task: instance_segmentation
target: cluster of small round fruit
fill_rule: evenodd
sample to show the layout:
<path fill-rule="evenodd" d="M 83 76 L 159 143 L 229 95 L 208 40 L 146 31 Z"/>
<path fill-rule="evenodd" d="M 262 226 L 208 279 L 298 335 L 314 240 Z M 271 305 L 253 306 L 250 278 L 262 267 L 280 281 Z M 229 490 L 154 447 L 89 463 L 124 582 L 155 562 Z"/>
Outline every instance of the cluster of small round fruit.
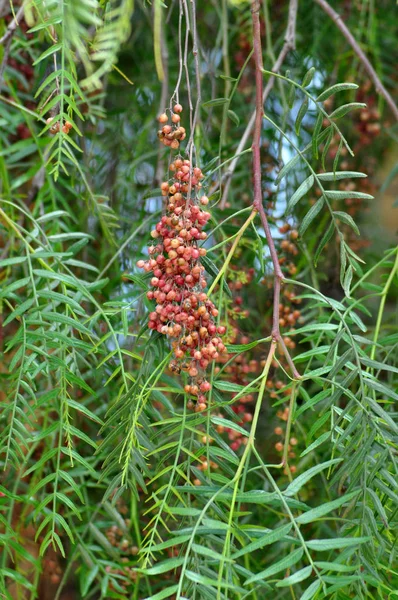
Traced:
<path fill-rule="evenodd" d="M 58 121 L 52 125 L 49 130 L 51 134 L 55 134 L 59 132 L 61 127 L 61 125 L 60 121 Z M 65 121 L 65 122 L 62 126 L 62 132 L 66 134 L 69 134 L 69 132 L 72 127 L 72 123 L 69 121 Z M 49 125 L 54 119 L 54 117 L 50 117 L 46 119 L 46 124 Z"/>
<path fill-rule="evenodd" d="M 110 544 L 124 554 L 130 554 L 133 556 L 137 555 L 139 551 L 139 548 L 131 543 L 126 535 L 126 531 L 131 527 L 131 523 L 129 519 L 125 520 L 126 529 L 124 530 L 116 525 L 111 526 L 106 532 L 106 537 Z"/>
<path fill-rule="evenodd" d="M 46 555 L 43 560 L 42 567 L 42 580 L 43 584 L 49 580 L 52 585 L 57 585 L 60 583 L 62 574 L 63 574 L 61 566 L 59 564 L 58 559 L 55 553 L 51 552 L 50 555 Z"/>
<path fill-rule="evenodd" d="M 156 301 L 156 309 L 149 314 L 148 327 L 170 338 L 174 356 L 169 365 L 170 370 L 175 373 L 186 372 L 190 378 L 190 382 L 185 385 L 185 392 L 191 396 L 188 406 L 199 412 L 206 408 L 206 393 L 210 391 L 211 385 L 206 379 L 205 373 L 210 362 L 215 360 L 226 350 L 221 338 L 225 331 L 225 326 L 216 326 L 215 319 L 218 315 L 218 310 L 204 291 L 207 285 L 201 258 L 206 255 L 206 249 L 198 245 L 208 237 L 203 229 L 210 218 L 210 213 L 203 209 L 210 201 L 204 194 L 198 199 L 203 175 L 200 167 L 193 167 L 190 161 L 178 156 L 169 166 L 172 176 L 170 180 L 161 184 L 162 195 L 166 198 L 166 211 L 151 234 L 155 244 L 148 247 L 149 257 L 147 261 L 139 260 L 136 266 L 154 274 L 150 281 L 152 288 L 147 294 L 148 299 Z M 173 116 L 183 109 L 180 105 L 175 105 Z M 163 114 L 158 118 L 163 122 Z"/>
<path fill-rule="evenodd" d="M 171 124 L 168 123 L 169 119 L 167 113 L 163 113 L 157 118 L 162 127 L 158 132 L 158 138 L 164 145 L 174 149 L 178 149 L 181 141 L 183 141 L 186 137 L 186 129 L 179 124 L 181 119 L 180 114 L 184 108 L 179 104 L 174 104 L 173 111 L 171 117 Z"/>
<path fill-rule="evenodd" d="M 298 255 L 298 248 L 294 242 L 298 239 L 298 232 L 296 229 L 292 229 L 289 223 L 284 223 L 279 229 L 279 233 L 286 234 L 286 238 L 281 241 L 279 245 L 280 250 L 279 255 L 279 263 L 285 271 L 286 269 L 290 275 L 295 275 L 297 272 L 297 267 L 291 259 Z"/>

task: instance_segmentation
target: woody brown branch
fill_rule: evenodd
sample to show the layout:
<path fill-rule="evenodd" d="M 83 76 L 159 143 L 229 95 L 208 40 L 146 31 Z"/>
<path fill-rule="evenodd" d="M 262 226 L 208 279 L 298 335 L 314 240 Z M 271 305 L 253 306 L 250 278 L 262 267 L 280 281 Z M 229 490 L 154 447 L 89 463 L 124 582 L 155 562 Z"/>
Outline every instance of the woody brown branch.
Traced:
<path fill-rule="evenodd" d="M 255 67 L 255 87 L 256 91 L 255 110 L 255 116 L 252 145 L 253 165 L 253 208 L 258 212 L 266 236 L 274 271 L 274 294 L 273 307 L 272 338 L 281 346 L 294 378 L 299 378 L 300 376 L 294 365 L 280 332 L 280 326 L 279 322 L 280 316 L 280 298 L 281 286 L 284 278 L 279 261 L 273 238 L 263 204 L 262 189 L 261 164 L 261 156 L 260 147 L 263 113 L 263 70 L 261 37 L 259 13 L 260 5 L 259 0 L 253 0 L 252 5 L 253 43 Z"/>
<path fill-rule="evenodd" d="M 276 73 L 279 72 L 289 52 L 295 48 L 295 38 L 298 0 L 290 0 L 289 6 L 288 19 L 286 30 L 284 44 L 271 70 Z M 232 177 L 235 171 L 240 155 L 244 149 L 252 132 L 256 117 L 256 111 L 254 111 L 250 119 L 237 148 L 235 155 L 228 168 L 225 172 L 222 178 L 222 182 L 224 186 L 222 197 L 220 204 L 220 208 L 225 208 L 229 192 Z M 264 89 L 262 97 L 263 106 L 273 88 L 275 81 L 275 77 L 271 76 L 268 81 Z M 215 186 L 212 190 L 212 194 L 217 190 L 218 186 Z"/>
<path fill-rule="evenodd" d="M 346 39 L 361 62 L 364 68 L 373 82 L 377 93 L 385 99 L 396 119 L 398 120 L 398 107 L 391 96 L 382 83 L 371 63 L 346 25 L 339 14 L 330 6 L 326 0 L 314 0 L 334 22 Z"/>

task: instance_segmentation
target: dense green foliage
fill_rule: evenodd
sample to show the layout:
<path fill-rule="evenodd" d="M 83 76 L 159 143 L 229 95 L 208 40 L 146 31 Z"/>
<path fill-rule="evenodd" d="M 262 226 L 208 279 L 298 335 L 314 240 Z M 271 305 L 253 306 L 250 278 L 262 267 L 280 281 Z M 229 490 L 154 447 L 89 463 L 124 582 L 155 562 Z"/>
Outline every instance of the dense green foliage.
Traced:
<path fill-rule="evenodd" d="M 265 103 L 261 134 L 262 197 L 284 277 L 280 301 L 273 308 L 273 264 L 261 221 L 253 211 L 252 134 L 244 136 L 254 109 L 255 81 L 251 3 L 241 0 L 188 1 L 38 0 L 24 3 L 24 17 L 17 28 L 9 29 L 20 6 L 0 1 L 0 81 L 0 490 L 0 596 L 13 599 L 122 598 L 157 600 L 285 599 L 385 599 L 397 596 L 398 422 L 397 300 L 398 256 L 394 224 L 389 231 L 381 227 L 381 202 L 394 184 L 397 126 L 355 53 L 315 1 L 301 0 L 298 9 L 294 49 L 289 49 Z M 209 198 L 206 255 L 201 259 L 227 351 L 206 369 L 211 387 L 203 411 L 192 410 L 187 372 L 177 375 L 168 369 L 173 348 L 166 336 L 147 328 L 154 302 L 147 297 L 152 275 L 137 268 L 136 262 L 147 258 L 151 232 L 165 211 L 160 183 L 169 181 L 169 164 L 180 153 L 204 172 L 203 189 Z M 397 10 L 392 2 L 334 2 L 393 97 L 397 92 L 395 49 Z M 260 11 L 265 86 L 285 39 L 289 2 L 263 2 Z M 183 105 L 181 118 L 188 135 L 178 151 L 159 144 L 157 116 L 177 100 Z M 274 336 L 273 316 L 285 342 Z M 394 210 L 389 200 L 387 220 L 394 221 Z"/>

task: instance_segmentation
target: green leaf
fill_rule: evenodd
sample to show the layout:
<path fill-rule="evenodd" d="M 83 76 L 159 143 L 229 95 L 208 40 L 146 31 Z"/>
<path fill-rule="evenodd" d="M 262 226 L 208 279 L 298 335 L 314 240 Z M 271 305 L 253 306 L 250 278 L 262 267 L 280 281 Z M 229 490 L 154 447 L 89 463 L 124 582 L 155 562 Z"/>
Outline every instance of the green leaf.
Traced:
<path fill-rule="evenodd" d="M 18 584 L 23 586 L 28 589 L 32 591 L 32 593 L 33 593 L 35 589 L 32 583 L 21 574 L 18 572 L 8 568 L 4 567 L 2 567 L 2 576 L 5 577 L 9 578 L 16 582 Z"/>
<path fill-rule="evenodd" d="M 288 535 L 292 527 L 291 522 L 285 525 L 274 530 L 270 530 L 267 534 L 256 540 L 246 545 L 241 549 L 232 555 L 232 559 L 235 559 L 239 557 L 248 553 L 251 553 L 265 546 L 270 545 L 282 539 L 287 535 Z"/>
<path fill-rule="evenodd" d="M 322 209 L 325 203 L 325 199 L 322 195 L 315 203 L 304 217 L 302 222 L 299 228 L 299 232 L 301 236 L 305 233 L 311 223 L 315 219 Z"/>
<path fill-rule="evenodd" d="M 352 191 L 329 190 L 325 190 L 325 194 L 331 199 L 337 200 L 344 199 L 358 199 L 371 200 L 374 198 L 372 195 L 360 192 Z"/>
<path fill-rule="evenodd" d="M 335 226 L 333 221 L 331 221 L 320 242 L 315 253 L 314 258 L 314 265 L 317 266 L 318 260 L 324 248 L 333 236 L 335 230 Z"/>
<path fill-rule="evenodd" d="M 316 71 L 315 67 L 311 67 L 307 72 L 304 77 L 301 86 L 304 88 L 308 86 L 311 82 L 313 78 Z"/>
<path fill-rule="evenodd" d="M 306 546 L 310 549 L 318 551 L 327 551 L 337 549 L 345 548 L 353 546 L 358 546 L 371 540 L 369 536 L 368 537 L 346 538 L 317 539 L 315 539 L 306 542 Z"/>
<path fill-rule="evenodd" d="M 168 548 L 182 544 L 188 541 L 192 537 L 189 535 L 183 535 L 179 536 L 173 537 L 165 541 L 155 545 L 146 546 L 140 550 L 140 554 L 152 552 L 158 552 Z"/>
<path fill-rule="evenodd" d="M 226 348 L 228 353 L 230 354 L 241 353 L 253 348 L 259 344 L 269 340 L 269 338 L 262 338 L 264 339 L 257 340 L 247 344 L 226 344 Z"/>
<path fill-rule="evenodd" d="M 308 97 L 306 95 L 298 111 L 297 116 L 295 122 L 295 130 L 297 135 L 299 135 L 302 121 L 308 109 L 309 103 Z"/>
<path fill-rule="evenodd" d="M 313 331 L 330 331 L 338 329 L 339 325 L 332 323 L 309 323 L 309 324 L 295 330 L 289 331 L 289 336 L 299 334 L 301 334 Z"/>
<path fill-rule="evenodd" d="M 357 235 L 360 235 L 360 232 L 356 224 L 351 216 L 345 212 L 341 211 L 333 211 L 334 216 L 336 217 L 344 223 L 348 225 L 354 230 Z"/>
<path fill-rule="evenodd" d="M 219 380 L 221 381 L 215 381 L 214 383 L 214 387 L 222 391 L 231 392 L 241 392 L 247 386 L 245 386 L 227 381 Z"/>
<path fill-rule="evenodd" d="M 232 120 L 235 125 L 238 126 L 240 125 L 240 120 L 237 114 L 233 111 L 229 109 L 227 112 L 228 117 Z"/>
<path fill-rule="evenodd" d="M 277 176 L 274 183 L 275 183 L 276 187 L 281 181 L 296 165 L 299 161 L 300 161 L 301 157 L 298 153 L 284 165 Z"/>
<path fill-rule="evenodd" d="M 305 484 L 313 477 L 318 474 L 322 471 L 328 468 L 341 462 L 344 458 L 336 458 L 314 466 L 308 470 L 301 474 L 295 479 L 289 485 L 284 492 L 283 492 L 285 496 L 292 496 L 296 495 Z"/>
<path fill-rule="evenodd" d="M 359 494 L 360 490 L 355 491 L 333 501 L 328 502 L 306 512 L 296 518 L 296 522 L 302 524 L 310 523 L 319 518 L 338 508 L 346 503 L 350 502 L 351 500 Z M 329 432 L 326 433 L 330 436 Z"/>
<path fill-rule="evenodd" d="M 360 172 L 350 171 L 337 171 L 333 172 L 328 172 L 320 174 L 317 174 L 317 178 L 322 181 L 336 181 L 344 179 L 353 178 L 365 178 L 368 176 L 365 174 Z"/>
<path fill-rule="evenodd" d="M 205 546 L 202 546 L 198 544 L 192 544 L 192 548 L 195 553 L 196 551 L 196 553 L 215 560 L 219 561 L 223 559 L 223 555 Z M 231 559 L 225 558 L 224 556 L 224 560 L 227 562 L 232 562 Z"/>
<path fill-rule="evenodd" d="M 240 426 L 233 422 L 227 419 L 222 418 L 220 417 L 212 416 L 211 418 L 211 422 L 216 425 L 220 425 L 226 428 L 231 429 L 240 433 L 246 437 L 249 435 L 248 431 L 247 431 Z"/>
<path fill-rule="evenodd" d="M 163 600 L 170 597 L 178 591 L 179 585 L 173 585 L 173 586 L 166 588 L 155 594 L 145 598 L 144 600 Z"/>
<path fill-rule="evenodd" d="M 366 398 L 367 402 L 370 407 L 373 411 L 376 414 L 383 420 L 385 424 L 391 428 L 395 433 L 398 433 L 398 425 L 390 415 L 381 407 L 379 403 L 371 398 Z"/>
<path fill-rule="evenodd" d="M 103 425 L 103 421 L 96 415 L 85 406 L 83 404 L 73 400 L 70 397 L 67 402 L 68 406 L 80 412 L 85 415 L 91 420 Z"/>
<path fill-rule="evenodd" d="M 351 284 L 353 276 L 353 269 L 351 265 L 349 265 L 344 276 L 344 278 L 342 282 L 342 286 L 347 297 L 350 297 L 350 292 Z"/>
<path fill-rule="evenodd" d="M 145 569 L 137 569 L 137 571 L 141 572 L 147 575 L 157 575 L 165 573 L 174 570 L 179 567 L 184 563 L 185 557 L 179 557 L 177 558 L 173 558 L 165 560 L 159 563 L 152 567 Z"/>
<path fill-rule="evenodd" d="M 199 516 L 202 512 L 198 509 L 192 508 L 190 507 L 176 506 L 174 507 L 168 507 L 167 511 L 171 514 L 173 515 L 184 516 L 191 516 L 195 517 Z"/>
<path fill-rule="evenodd" d="M 316 593 L 321 586 L 321 581 L 317 580 L 316 580 L 308 587 L 302 595 L 301 594 L 300 600 L 312 600 L 316 597 Z"/>
<path fill-rule="evenodd" d="M 299 187 L 289 200 L 287 206 L 287 210 L 289 213 L 292 209 L 303 196 L 305 196 L 312 187 L 314 183 L 314 176 L 311 174 Z"/>
<path fill-rule="evenodd" d="M 354 90 L 358 89 L 359 85 L 352 83 L 339 83 L 332 86 L 320 94 L 316 99 L 317 102 L 321 102 L 325 100 L 334 94 L 339 92 L 341 91 L 350 90 Z"/>
<path fill-rule="evenodd" d="M 331 119 L 336 119 L 340 118 L 344 116 L 349 112 L 353 110 L 364 108 L 366 108 L 366 104 L 362 103 L 354 102 L 340 106 L 329 115 L 330 120 Z"/>
<path fill-rule="evenodd" d="M 326 431 L 328 432 L 325 432 L 321 435 L 303 451 L 300 455 L 300 457 L 304 457 L 327 440 L 329 439 L 331 435 L 331 431 Z"/>
<path fill-rule="evenodd" d="M 379 382 L 369 378 L 367 378 L 366 381 L 367 385 L 384 395 L 387 399 L 392 399 L 398 401 L 398 394 L 393 391 L 392 389 Z"/>
<path fill-rule="evenodd" d="M 314 128 L 313 132 L 312 143 L 312 151 L 314 158 L 318 159 L 318 145 L 319 145 L 318 141 L 319 135 L 322 129 L 323 123 L 323 114 L 320 112 L 318 115 Z"/>
<path fill-rule="evenodd" d="M 314 564 L 318 567 L 322 569 L 330 571 L 343 572 L 351 572 L 356 570 L 360 568 L 360 565 L 348 565 L 330 562 L 320 561 L 316 561 Z"/>
<path fill-rule="evenodd" d="M 28 257 L 24 256 L 20 256 L 22 257 L 14 257 L 0 260 L 0 268 L 12 265 L 20 264 L 26 261 Z"/>
<path fill-rule="evenodd" d="M 360 357 L 360 362 L 364 364 L 366 366 L 368 366 L 374 369 L 389 371 L 398 374 L 398 368 L 388 364 L 373 360 L 367 357 Z"/>
<path fill-rule="evenodd" d="M 62 42 L 52 45 L 40 55 L 38 59 L 33 62 L 33 66 L 35 66 L 40 62 L 46 58 L 57 52 L 62 49 L 63 44 Z"/>
<path fill-rule="evenodd" d="M 293 585 L 302 581 L 306 579 L 311 575 L 312 571 L 312 566 L 307 566 L 291 575 L 283 580 L 276 583 L 276 587 L 287 587 Z"/>
<path fill-rule="evenodd" d="M 80 591 L 83 598 L 87 594 L 98 573 L 99 569 L 99 565 L 94 564 L 91 569 L 82 568 L 79 575 Z"/>
<path fill-rule="evenodd" d="M 213 99 L 209 101 L 205 102 L 200 105 L 204 108 L 205 108 L 223 105 L 229 102 L 229 99 L 224 97 L 220 97 L 220 98 Z"/>
<path fill-rule="evenodd" d="M 200 258 L 202 263 L 205 268 L 205 269 L 209 274 L 215 278 L 218 276 L 219 271 L 215 264 L 214 263 L 208 256 L 204 256 Z M 230 297 L 232 297 L 232 293 L 225 279 L 226 278 L 222 278 L 223 284 L 223 291 Z"/>
<path fill-rule="evenodd" d="M 382 521 L 385 527 L 388 529 L 389 527 L 388 517 L 385 510 L 383 505 L 380 499 L 374 490 L 370 488 L 366 488 L 367 495 L 368 494 L 369 494 L 372 500 L 373 504 L 375 508 L 379 514 Z"/>
<path fill-rule="evenodd" d="M 296 86 L 292 84 L 291 84 L 288 90 L 287 97 L 287 103 L 289 108 L 292 109 L 293 106 L 295 101 L 296 95 Z"/>
<path fill-rule="evenodd" d="M 304 549 L 300 548 L 295 550 L 263 571 L 246 580 L 244 585 L 248 585 L 256 582 L 276 574 L 281 571 L 285 571 L 286 570 L 298 562 L 302 558 Z"/>

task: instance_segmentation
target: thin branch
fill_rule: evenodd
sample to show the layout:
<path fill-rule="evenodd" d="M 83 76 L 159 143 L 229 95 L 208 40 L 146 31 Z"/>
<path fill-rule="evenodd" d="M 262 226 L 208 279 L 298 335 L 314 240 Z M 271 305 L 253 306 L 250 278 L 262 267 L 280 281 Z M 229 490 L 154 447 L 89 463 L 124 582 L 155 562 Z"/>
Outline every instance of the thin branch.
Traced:
<path fill-rule="evenodd" d="M 263 114 L 263 70 L 261 36 L 259 13 L 260 8 L 260 4 L 259 0 L 252 0 L 253 41 L 254 51 L 256 96 L 255 107 L 256 105 L 252 146 L 253 162 L 253 184 L 254 188 L 253 207 L 259 214 L 266 236 L 274 271 L 274 293 L 273 312 L 272 335 L 274 341 L 281 345 L 294 378 L 301 378 L 293 363 L 282 338 L 279 325 L 280 311 L 279 307 L 280 303 L 280 298 L 281 284 L 284 278 L 279 262 L 277 253 L 268 221 L 263 205 L 260 146 Z M 297 1 L 294 2 L 297 10 Z"/>
<path fill-rule="evenodd" d="M 24 8 L 25 7 L 21 6 L 16 14 L 14 19 L 12 20 L 8 26 L 6 31 L 2 37 L 0 39 L 0 44 L 4 44 L 13 36 L 15 31 L 23 17 L 24 12 Z"/>
<path fill-rule="evenodd" d="M 326 0 L 314 0 L 334 22 L 346 39 L 363 65 L 365 69 L 375 86 L 376 92 L 384 98 L 389 106 L 396 119 L 398 120 L 398 107 L 391 96 L 382 83 L 371 63 L 346 25 L 339 14 L 330 6 Z"/>
<path fill-rule="evenodd" d="M 290 51 L 295 48 L 295 37 L 298 0 L 290 0 L 288 18 L 284 44 L 271 70 L 276 73 L 278 73 Z M 243 135 L 236 150 L 234 157 L 222 178 L 222 182 L 225 183 L 222 198 L 220 204 L 220 208 L 225 208 L 229 192 L 232 177 L 235 171 L 239 158 L 247 143 L 252 132 L 254 126 L 256 115 L 256 111 L 254 111 L 250 119 Z M 275 83 L 275 77 L 270 77 L 262 95 L 262 104 L 265 103 Z M 218 186 L 212 189 L 212 194 L 216 190 Z"/>
<path fill-rule="evenodd" d="M 164 111 L 169 93 L 169 70 L 168 65 L 169 57 L 167 43 L 165 36 L 164 28 L 161 28 L 160 37 L 161 59 L 164 76 L 161 87 L 161 97 L 159 107 L 159 115 Z M 164 169 L 163 153 L 159 147 L 156 170 L 155 171 L 155 186 L 161 187 L 160 186 Z"/>

